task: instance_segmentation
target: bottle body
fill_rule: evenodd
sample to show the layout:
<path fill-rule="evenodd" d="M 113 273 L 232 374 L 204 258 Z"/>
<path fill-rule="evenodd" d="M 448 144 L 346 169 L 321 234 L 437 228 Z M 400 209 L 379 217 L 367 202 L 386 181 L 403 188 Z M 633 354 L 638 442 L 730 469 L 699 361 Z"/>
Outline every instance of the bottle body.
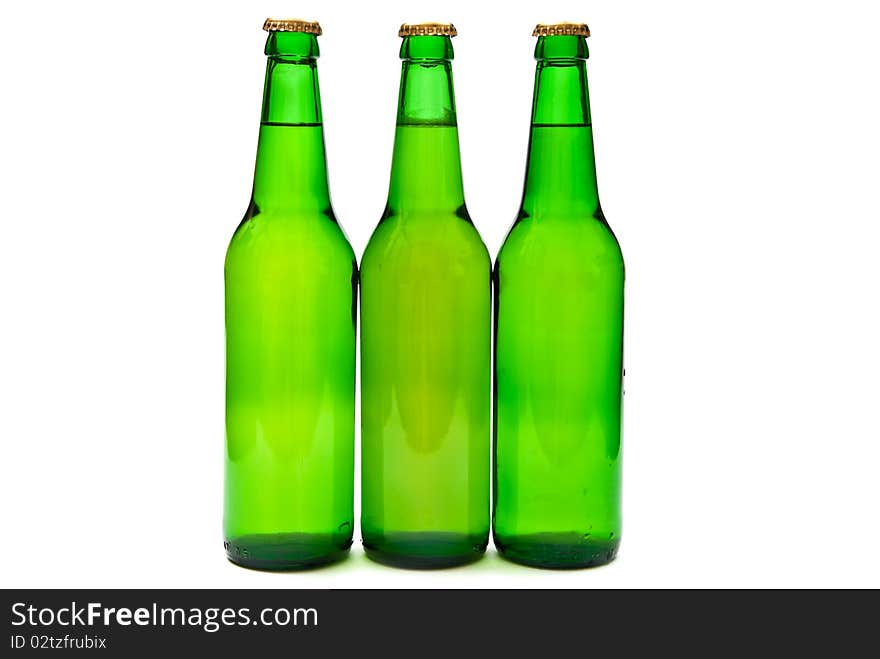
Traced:
<path fill-rule="evenodd" d="M 494 271 L 496 303 L 494 541 L 501 554 L 518 562 L 545 567 L 584 567 L 606 563 L 615 557 L 620 538 L 621 432 L 624 263 L 619 245 L 602 214 L 595 189 L 592 134 L 586 97 L 568 117 L 543 116 L 539 103 L 557 106 L 547 112 L 559 114 L 559 98 L 578 99 L 571 89 L 586 84 L 582 60 L 574 57 L 539 66 L 523 207 L 499 253 Z"/>
<path fill-rule="evenodd" d="M 484 552 L 488 538 L 490 317 L 488 254 L 472 225 L 454 214 L 406 218 L 388 217 L 377 229 L 362 260 L 362 510 L 362 531 L 366 549 L 386 561 L 428 566 L 467 561 Z"/>
<path fill-rule="evenodd" d="M 225 261 L 226 317 L 226 432 L 224 532 L 227 555 L 235 564 L 264 569 L 290 569 L 323 563 L 341 556 L 351 544 L 353 519 L 355 331 L 357 268 L 353 251 L 333 215 L 327 191 L 323 136 L 313 59 L 284 60 L 269 63 L 266 98 L 260 132 L 253 199 L 229 246 Z M 305 116 L 298 110 L 287 116 L 291 107 L 310 108 Z M 302 101 L 312 88 L 315 102 Z M 282 102 L 286 97 L 298 99 L 299 103 Z"/>
<path fill-rule="evenodd" d="M 490 261 L 487 250 L 467 214 L 461 191 L 458 137 L 454 120 L 415 120 L 405 111 L 418 95 L 402 93 L 396 136 L 388 208 L 367 246 L 361 266 L 362 452 L 362 534 L 367 555 L 382 562 L 415 567 L 437 567 L 471 561 L 483 554 L 488 540 L 489 514 Z M 449 62 L 405 63 L 404 78 L 419 86 L 423 77 L 445 77 Z"/>
<path fill-rule="evenodd" d="M 551 567 L 577 567 L 604 563 L 614 558 L 620 538 L 620 467 L 623 292 L 623 262 L 616 240 L 605 224 L 594 219 L 558 218 L 520 221 L 507 237 L 496 264 L 496 462 L 494 540 L 500 552 L 519 561 Z"/>

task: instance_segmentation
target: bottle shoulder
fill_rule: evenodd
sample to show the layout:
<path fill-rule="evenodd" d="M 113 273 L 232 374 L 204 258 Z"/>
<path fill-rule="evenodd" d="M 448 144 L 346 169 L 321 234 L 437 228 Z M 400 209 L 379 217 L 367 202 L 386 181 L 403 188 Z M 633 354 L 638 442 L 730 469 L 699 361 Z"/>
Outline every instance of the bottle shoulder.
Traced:
<path fill-rule="evenodd" d="M 337 259 L 355 260 L 355 255 L 346 235 L 330 209 L 323 211 L 262 210 L 250 207 L 231 238 L 226 253 L 226 264 L 237 258 L 258 257 L 262 255 L 287 254 L 293 256 L 300 254 L 322 255 L 327 259 Z"/>
<path fill-rule="evenodd" d="M 476 262 L 490 264 L 489 253 L 478 231 L 465 210 L 461 209 L 457 212 L 435 213 L 393 213 L 384 215 L 373 232 L 362 257 L 362 266 L 392 258 L 399 258 L 407 255 L 440 258 L 470 259 Z"/>
<path fill-rule="evenodd" d="M 499 251 L 497 263 L 557 260 L 586 260 L 601 259 L 610 263 L 619 263 L 623 268 L 623 254 L 618 240 L 599 209 L 591 216 L 564 215 L 535 217 L 521 214 L 511 227 Z"/>

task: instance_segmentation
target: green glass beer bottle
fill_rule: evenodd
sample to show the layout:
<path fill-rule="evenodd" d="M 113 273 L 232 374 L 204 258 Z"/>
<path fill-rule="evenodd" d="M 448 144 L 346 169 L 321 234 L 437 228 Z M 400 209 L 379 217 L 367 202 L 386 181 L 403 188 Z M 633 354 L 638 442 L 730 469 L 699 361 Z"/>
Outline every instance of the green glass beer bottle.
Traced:
<path fill-rule="evenodd" d="M 289 569 L 324 563 L 343 556 L 350 546 L 353 526 L 355 335 L 357 268 L 354 253 L 336 220 L 330 202 L 316 64 L 320 26 L 315 22 L 266 20 L 268 60 L 252 198 L 243 219 L 233 236 L 225 259 L 226 384 L 225 547 L 230 561 L 250 568 Z"/>
<path fill-rule="evenodd" d="M 402 25 L 402 74 L 387 207 L 365 250 L 361 267 L 362 451 L 362 534 L 367 556 L 388 564 L 413 567 L 439 567 L 469 562 L 482 556 L 488 541 L 489 517 L 491 263 L 487 251 L 465 208 L 451 68 L 453 26 L 446 24 Z"/>
<path fill-rule="evenodd" d="M 495 450 L 493 536 L 497 549 L 508 559 L 531 565 L 557 568 L 594 566 L 614 559 L 620 540 L 622 356 L 624 265 L 620 248 L 601 211 L 598 198 L 586 72 L 588 28 L 581 23 L 537 26 L 537 65 L 528 160 L 521 209 L 499 253 L 495 269 Z"/>

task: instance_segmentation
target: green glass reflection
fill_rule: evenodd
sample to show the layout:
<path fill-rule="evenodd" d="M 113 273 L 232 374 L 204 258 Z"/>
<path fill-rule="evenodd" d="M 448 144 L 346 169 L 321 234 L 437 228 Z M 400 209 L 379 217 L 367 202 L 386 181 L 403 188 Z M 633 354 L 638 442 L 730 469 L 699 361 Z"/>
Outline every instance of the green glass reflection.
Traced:
<path fill-rule="evenodd" d="M 540 37 L 536 48 L 537 68 L 528 161 L 521 210 L 501 249 L 495 267 L 496 335 L 493 540 L 501 554 L 515 561 L 543 567 L 582 567 L 606 563 L 615 557 L 620 540 L 621 426 L 624 263 L 618 244 L 601 211 L 597 191 L 586 69 L 587 47 L 583 36 Z"/>
<path fill-rule="evenodd" d="M 224 533 L 227 553 L 233 563 L 270 570 L 304 567 L 339 558 L 350 547 L 353 528 L 353 486 L 356 266 L 354 254 L 335 218 L 330 204 L 316 63 L 318 41 L 310 34 L 279 32 L 270 34 L 266 48 L 268 63 L 252 200 L 228 248 L 225 266 L 226 304 L 226 460 Z"/>
<path fill-rule="evenodd" d="M 362 533 L 367 555 L 382 562 L 415 567 L 437 567 L 471 561 L 481 556 L 487 544 L 489 523 L 490 260 L 486 249 L 467 212 L 464 201 L 451 69 L 452 47 L 448 36 L 405 37 L 401 50 L 403 64 L 388 204 L 363 256 L 361 272 L 362 434 Z"/>

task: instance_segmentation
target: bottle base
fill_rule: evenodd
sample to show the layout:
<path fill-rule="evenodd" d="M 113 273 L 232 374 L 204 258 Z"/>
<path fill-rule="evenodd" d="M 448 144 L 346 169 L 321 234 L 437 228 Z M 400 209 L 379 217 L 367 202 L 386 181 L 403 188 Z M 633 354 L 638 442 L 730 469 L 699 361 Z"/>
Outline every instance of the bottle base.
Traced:
<path fill-rule="evenodd" d="M 602 566 L 611 562 L 616 558 L 620 542 L 620 538 L 606 539 L 588 538 L 575 533 L 538 533 L 518 536 L 494 536 L 494 542 L 499 554 L 504 558 L 513 562 L 534 567 L 553 569 L 576 569 Z"/>
<path fill-rule="evenodd" d="M 483 557 L 487 544 L 487 536 L 436 532 L 406 532 L 383 534 L 377 538 L 365 537 L 363 542 L 366 555 L 372 560 L 387 566 L 414 569 L 438 569 L 459 566 L 474 562 Z"/>
<path fill-rule="evenodd" d="M 257 534 L 225 539 L 224 545 L 228 560 L 239 566 L 252 569 L 270 571 L 301 570 L 313 568 L 340 561 L 345 558 L 352 543 L 351 537 L 346 538 L 330 534 L 283 533 L 279 534 Z"/>

